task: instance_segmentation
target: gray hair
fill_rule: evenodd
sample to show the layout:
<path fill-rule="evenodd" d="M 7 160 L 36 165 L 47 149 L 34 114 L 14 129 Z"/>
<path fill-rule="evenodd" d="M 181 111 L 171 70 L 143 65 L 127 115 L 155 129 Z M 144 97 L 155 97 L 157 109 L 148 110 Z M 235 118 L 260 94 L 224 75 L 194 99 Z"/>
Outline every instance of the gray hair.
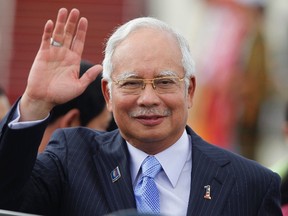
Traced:
<path fill-rule="evenodd" d="M 189 85 L 189 78 L 194 75 L 195 71 L 194 66 L 194 62 L 191 55 L 189 45 L 186 39 L 179 33 L 173 29 L 165 23 L 155 18 L 149 17 L 142 17 L 138 18 L 132 20 L 117 28 L 115 32 L 111 36 L 108 40 L 106 45 L 105 52 L 105 56 L 103 62 L 103 78 L 109 82 L 108 86 L 110 90 L 111 88 L 112 80 L 111 76 L 113 69 L 112 59 L 114 52 L 118 45 L 128 37 L 130 33 L 140 28 L 152 28 L 167 32 L 174 36 L 177 40 L 182 54 L 182 63 L 185 73 L 185 84 L 187 88 Z"/>

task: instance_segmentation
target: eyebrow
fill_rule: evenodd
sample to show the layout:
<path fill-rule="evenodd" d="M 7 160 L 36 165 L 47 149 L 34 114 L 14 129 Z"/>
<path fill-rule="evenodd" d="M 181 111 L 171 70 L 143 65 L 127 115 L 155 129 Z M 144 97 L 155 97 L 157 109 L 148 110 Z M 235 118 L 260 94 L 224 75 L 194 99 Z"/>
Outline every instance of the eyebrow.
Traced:
<path fill-rule="evenodd" d="M 140 76 L 134 72 L 126 72 L 122 73 L 115 79 L 120 80 L 132 78 L 140 78 L 142 77 L 138 77 Z M 179 75 L 175 72 L 170 70 L 163 70 L 165 71 L 161 71 L 158 75 L 157 73 L 156 78 L 160 77 L 169 76 L 177 76 Z"/>
<path fill-rule="evenodd" d="M 161 77 L 162 76 L 177 76 L 179 75 L 175 72 L 170 70 L 166 70 L 159 73 L 161 74 L 157 75 Z"/>
<path fill-rule="evenodd" d="M 137 78 L 138 77 L 136 73 L 134 72 L 125 72 L 123 73 L 122 73 L 118 76 L 116 78 L 117 80 L 121 80 L 131 78 Z"/>

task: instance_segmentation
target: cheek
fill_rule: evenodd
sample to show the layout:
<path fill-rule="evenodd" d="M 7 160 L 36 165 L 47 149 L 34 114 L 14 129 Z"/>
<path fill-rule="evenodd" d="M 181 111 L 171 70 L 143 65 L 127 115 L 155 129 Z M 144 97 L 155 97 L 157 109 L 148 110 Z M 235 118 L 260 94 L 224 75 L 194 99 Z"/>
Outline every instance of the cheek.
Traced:
<path fill-rule="evenodd" d="M 129 106 L 127 103 L 127 102 L 119 100 L 120 101 L 116 100 L 118 101 L 113 101 L 112 111 L 114 119 L 119 129 L 120 127 L 122 131 L 123 130 L 129 126 L 131 122 L 131 120 L 128 113 L 129 113 Z"/>
<path fill-rule="evenodd" d="M 111 109 L 115 116 L 116 115 L 122 112 L 122 115 L 134 106 L 135 106 L 135 101 L 131 100 L 131 98 L 128 98 L 122 95 L 115 93 L 112 96 L 112 97 L 109 104 L 110 104 Z M 121 117 L 120 115 L 119 117 Z"/>
<path fill-rule="evenodd" d="M 188 107 L 189 101 L 187 95 L 182 92 L 178 92 L 180 93 L 172 95 L 167 95 L 167 98 L 166 96 L 162 98 L 165 103 L 168 107 L 170 107 L 174 109 L 186 109 Z"/>
<path fill-rule="evenodd" d="M 180 95 L 179 95 L 170 98 L 173 98 L 173 100 L 171 99 L 169 100 L 169 104 L 167 101 L 167 105 L 169 109 L 171 109 L 173 116 L 172 122 L 173 121 L 177 121 L 181 122 L 183 121 L 181 120 L 186 121 L 188 114 L 188 110 L 191 105 L 189 101 L 186 96 Z M 183 99 L 180 99 L 181 98 Z"/>

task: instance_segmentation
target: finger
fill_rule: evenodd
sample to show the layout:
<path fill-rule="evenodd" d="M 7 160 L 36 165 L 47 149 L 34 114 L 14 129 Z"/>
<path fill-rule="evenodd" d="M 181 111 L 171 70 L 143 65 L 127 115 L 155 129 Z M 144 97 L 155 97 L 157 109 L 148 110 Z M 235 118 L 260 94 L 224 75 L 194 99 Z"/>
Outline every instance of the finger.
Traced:
<path fill-rule="evenodd" d="M 81 83 L 82 86 L 86 89 L 89 84 L 96 79 L 97 76 L 102 72 L 103 68 L 101 65 L 96 65 L 90 68 L 82 75 L 80 79 Z"/>
<path fill-rule="evenodd" d="M 45 25 L 42 37 L 42 41 L 41 44 L 40 49 L 48 49 L 50 46 L 50 41 L 52 34 L 54 25 L 52 21 L 50 20 L 48 20 Z"/>
<path fill-rule="evenodd" d="M 83 18 L 80 18 L 77 28 L 77 30 L 74 38 L 72 42 L 71 49 L 73 51 L 79 55 L 81 56 L 82 53 L 84 48 L 85 39 L 88 26 L 88 22 L 86 18 L 82 17 Z"/>
<path fill-rule="evenodd" d="M 53 40 L 60 43 L 63 43 L 64 39 L 64 29 L 67 17 L 68 12 L 66 8 L 61 8 L 58 13 L 57 17 L 57 21 L 56 21 L 54 30 L 52 36 Z"/>
<path fill-rule="evenodd" d="M 72 9 L 67 20 L 64 31 L 64 46 L 68 47 L 70 48 L 73 38 L 77 24 L 79 17 L 80 13 L 78 9 Z"/>

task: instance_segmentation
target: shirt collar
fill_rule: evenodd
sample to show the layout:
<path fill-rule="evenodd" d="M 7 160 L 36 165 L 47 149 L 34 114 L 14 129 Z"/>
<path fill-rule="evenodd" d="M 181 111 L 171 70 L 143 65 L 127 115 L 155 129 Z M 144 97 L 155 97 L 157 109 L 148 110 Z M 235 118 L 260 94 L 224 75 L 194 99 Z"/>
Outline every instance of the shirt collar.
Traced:
<path fill-rule="evenodd" d="M 161 152 L 155 155 L 155 156 L 160 163 L 171 184 L 175 187 L 185 163 L 191 155 L 191 150 L 188 135 L 185 129 L 182 135 L 179 140 L 168 148 Z M 131 158 L 130 170 L 133 184 L 135 183 L 135 180 L 140 169 L 143 160 L 149 155 L 144 152 L 136 148 L 127 142 L 128 150 L 130 154 Z M 173 160 L 170 159 L 173 158 Z"/>

